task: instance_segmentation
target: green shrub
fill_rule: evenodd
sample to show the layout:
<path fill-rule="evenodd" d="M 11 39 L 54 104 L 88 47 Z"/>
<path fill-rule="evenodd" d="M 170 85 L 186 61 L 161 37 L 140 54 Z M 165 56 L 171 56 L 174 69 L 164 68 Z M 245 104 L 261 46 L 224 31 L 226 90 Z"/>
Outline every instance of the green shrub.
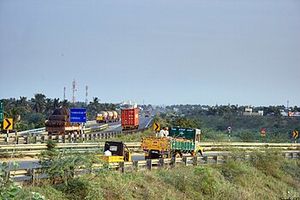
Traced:
<path fill-rule="evenodd" d="M 259 170 L 263 172 L 267 175 L 270 175 L 274 177 L 279 177 L 280 173 L 281 173 L 280 169 L 283 164 L 284 159 L 280 152 L 272 150 L 266 150 L 265 152 L 259 151 L 252 152 L 250 155 L 250 159 L 249 160 L 251 165 L 252 165 L 258 169 Z"/>

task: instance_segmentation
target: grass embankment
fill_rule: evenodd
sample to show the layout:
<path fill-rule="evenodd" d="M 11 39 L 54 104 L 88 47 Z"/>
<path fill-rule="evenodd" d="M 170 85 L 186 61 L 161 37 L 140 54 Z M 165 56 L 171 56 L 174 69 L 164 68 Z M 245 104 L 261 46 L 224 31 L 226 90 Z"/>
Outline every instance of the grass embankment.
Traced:
<path fill-rule="evenodd" d="M 96 174 L 85 175 L 71 180 L 67 184 L 52 185 L 45 183 L 38 186 L 27 186 L 23 187 L 23 191 L 18 198 L 26 199 L 26 194 L 33 192 L 38 192 L 50 200 L 65 199 L 142 199 L 269 199 L 292 198 L 300 197 L 300 160 L 285 160 L 279 154 L 267 152 L 268 153 L 261 153 L 257 152 L 252 154 L 249 160 L 242 159 L 244 156 L 235 155 L 228 159 L 226 163 L 221 165 L 209 165 L 193 167 L 186 167 L 180 166 L 173 169 L 163 169 L 150 171 L 136 172 L 122 174 L 118 172 L 110 171 L 103 171 Z"/>

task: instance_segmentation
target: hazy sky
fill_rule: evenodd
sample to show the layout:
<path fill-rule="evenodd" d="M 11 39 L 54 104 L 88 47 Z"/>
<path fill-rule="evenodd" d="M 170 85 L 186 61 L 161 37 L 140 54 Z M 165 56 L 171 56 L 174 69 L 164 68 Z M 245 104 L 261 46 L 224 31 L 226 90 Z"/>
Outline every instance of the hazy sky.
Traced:
<path fill-rule="evenodd" d="M 0 98 L 26 96 L 31 98 L 34 94 L 40 92 L 50 97 L 63 97 L 63 86 L 67 87 L 67 98 L 71 100 L 71 89 L 73 78 L 78 82 L 77 100 L 85 101 L 85 85 L 89 85 L 89 100 L 96 96 L 103 102 L 118 102 L 129 99 L 141 103 L 164 104 L 192 103 L 197 104 L 245 104 L 256 105 L 285 104 L 288 99 L 291 105 L 300 105 L 300 0 L 222 0 L 218 1 L 208 0 L 97 0 L 93 1 L 59 0 L 0 0 Z"/>

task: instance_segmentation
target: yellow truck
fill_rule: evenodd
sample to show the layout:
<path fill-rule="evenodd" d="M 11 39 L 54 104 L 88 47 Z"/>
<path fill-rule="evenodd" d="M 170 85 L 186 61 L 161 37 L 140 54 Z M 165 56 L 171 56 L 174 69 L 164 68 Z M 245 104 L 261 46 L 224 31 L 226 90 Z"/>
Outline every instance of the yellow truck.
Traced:
<path fill-rule="evenodd" d="M 131 153 L 128 148 L 125 144 L 124 142 L 108 141 L 106 141 L 105 144 L 104 148 L 104 152 L 110 151 L 109 152 L 112 154 L 108 156 L 106 155 L 102 155 L 101 154 L 100 159 L 108 163 L 115 163 L 127 161 L 132 161 L 131 157 Z"/>
<path fill-rule="evenodd" d="M 204 149 L 199 145 L 201 132 L 199 129 L 187 128 L 173 127 L 175 128 L 170 128 L 169 137 L 146 137 L 142 139 L 141 147 L 144 151 L 146 159 L 159 158 L 163 157 L 167 158 L 174 157 L 182 157 L 183 154 L 190 154 L 194 156 L 198 154 L 202 155 Z"/>

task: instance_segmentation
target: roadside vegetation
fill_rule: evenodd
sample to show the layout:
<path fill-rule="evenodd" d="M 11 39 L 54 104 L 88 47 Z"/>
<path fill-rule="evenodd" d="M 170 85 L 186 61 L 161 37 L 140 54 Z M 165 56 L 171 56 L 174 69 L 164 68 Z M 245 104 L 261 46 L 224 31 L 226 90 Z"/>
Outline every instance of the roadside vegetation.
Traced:
<path fill-rule="evenodd" d="M 226 109 L 222 106 L 219 107 L 214 108 L 214 112 L 201 112 L 197 110 L 188 111 L 184 109 L 179 109 L 175 112 L 167 109 L 166 113 L 161 114 L 155 119 L 163 126 L 175 126 L 197 128 L 201 129 L 202 133 L 202 141 L 231 141 L 254 142 L 295 142 L 295 140 L 292 136 L 292 131 L 296 130 L 300 131 L 300 117 L 282 117 L 277 109 L 273 108 L 274 112 L 271 108 L 267 116 L 243 116 L 240 110 L 231 110 L 230 107 Z M 263 127 L 266 131 L 265 136 L 262 136 L 260 132 Z M 296 107 L 293 109 L 297 110 L 300 108 Z M 231 129 L 229 134 L 228 127 Z M 300 141 L 300 137 L 296 141 Z M 264 109 L 267 110 L 268 106 Z"/>
<path fill-rule="evenodd" d="M 119 172 L 105 169 L 79 176 L 70 176 L 64 181 L 65 176 L 60 177 L 55 184 L 49 180 L 26 184 L 21 187 L 13 185 L 11 181 L 0 179 L 1 182 L 0 199 L 47 199 L 54 200 L 61 199 L 65 200 L 70 199 L 74 200 L 91 199 L 195 199 L 286 199 L 299 198 L 300 194 L 300 161 L 283 159 L 281 155 L 277 152 L 266 151 L 268 152 L 254 152 L 249 159 L 245 159 L 245 154 L 240 152 L 233 153 L 231 157 L 227 158 L 226 163 L 219 165 L 205 165 L 193 167 L 176 166 L 174 169 L 159 169 L 150 171 L 130 172 L 123 174 Z M 69 162 L 68 166 L 74 166 L 64 168 L 65 173 L 71 173 L 78 163 L 74 162 Z M 62 157 L 61 160 L 66 160 L 70 159 L 66 157 Z M 4 198 L 9 194 L 11 198 Z M 52 165 L 58 164 L 53 161 Z M 18 188 L 13 190 L 13 193 L 11 188 Z M 36 198 L 32 197 L 36 194 Z"/>

